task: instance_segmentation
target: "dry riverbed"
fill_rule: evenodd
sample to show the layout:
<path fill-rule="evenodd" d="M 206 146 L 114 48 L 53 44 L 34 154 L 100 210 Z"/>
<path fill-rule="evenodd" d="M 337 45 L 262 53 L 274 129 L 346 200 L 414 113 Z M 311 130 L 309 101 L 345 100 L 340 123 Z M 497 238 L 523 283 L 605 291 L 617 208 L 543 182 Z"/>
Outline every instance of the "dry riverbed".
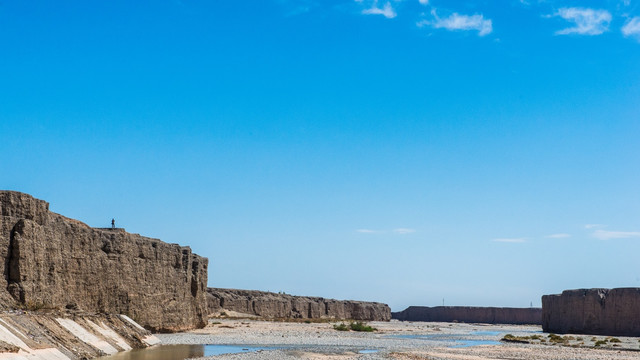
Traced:
<path fill-rule="evenodd" d="M 319 360 L 368 359 L 391 359 L 406 360 L 427 359 L 431 360 L 538 359 L 589 359 L 636 360 L 640 358 L 640 343 L 638 338 L 609 338 L 602 336 L 569 335 L 565 341 L 549 341 L 549 334 L 543 334 L 538 326 L 516 326 L 446 323 L 402 322 L 397 321 L 368 323 L 378 330 L 373 332 L 336 331 L 333 327 L 334 323 L 307 323 L 217 319 L 212 321 L 206 328 L 185 333 L 158 335 L 164 344 L 204 344 L 241 345 L 250 348 L 263 346 L 264 350 L 214 356 L 209 359 L 245 360 L 252 359 L 315 359 Z M 508 343 L 499 341 L 507 334 L 511 334 L 519 339 L 530 338 L 532 343 Z M 592 347 L 599 340 L 598 348 Z"/>

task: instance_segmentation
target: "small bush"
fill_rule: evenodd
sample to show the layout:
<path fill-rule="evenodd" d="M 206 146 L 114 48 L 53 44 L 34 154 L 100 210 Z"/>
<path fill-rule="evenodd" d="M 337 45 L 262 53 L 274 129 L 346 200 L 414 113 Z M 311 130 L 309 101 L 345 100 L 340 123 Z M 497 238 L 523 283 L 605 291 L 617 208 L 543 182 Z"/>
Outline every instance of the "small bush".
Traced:
<path fill-rule="evenodd" d="M 506 342 L 523 343 L 531 343 L 531 341 L 538 341 L 542 343 L 546 342 L 546 340 L 540 335 L 534 334 L 536 335 L 524 336 L 515 336 L 511 334 L 506 334 L 501 340 Z"/>
<path fill-rule="evenodd" d="M 610 338 L 609 341 L 611 343 L 621 343 L 621 340 L 617 338 Z"/>
<path fill-rule="evenodd" d="M 360 322 L 352 322 L 349 326 L 351 330 L 361 332 L 372 332 L 378 330 L 370 326 L 366 325 L 366 323 Z"/>
<path fill-rule="evenodd" d="M 563 338 L 562 336 L 560 336 L 552 333 L 548 335 L 548 338 L 549 342 L 554 343 L 558 343 L 560 344 L 565 343 L 567 342 L 567 338 Z"/>
<path fill-rule="evenodd" d="M 602 345 L 606 345 L 607 343 L 607 341 L 605 340 L 600 340 L 595 342 L 594 347 L 600 347 Z"/>
<path fill-rule="evenodd" d="M 338 331 L 347 331 L 349 330 L 349 326 L 348 326 L 344 323 L 342 323 L 338 325 L 334 325 L 333 328 Z"/>

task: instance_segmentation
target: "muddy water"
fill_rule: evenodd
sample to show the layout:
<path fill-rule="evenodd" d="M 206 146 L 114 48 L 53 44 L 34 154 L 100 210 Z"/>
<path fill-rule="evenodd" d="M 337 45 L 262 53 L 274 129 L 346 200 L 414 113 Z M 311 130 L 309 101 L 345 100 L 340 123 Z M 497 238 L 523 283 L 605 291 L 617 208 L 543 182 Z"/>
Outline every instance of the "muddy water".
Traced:
<path fill-rule="evenodd" d="M 235 353 L 250 352 L 262 350 L 273 349 L 272 348 L 229 345 L 159 345 L 147 349 L 133 350 L 116 354 L 112 356 L 101 357 L 100 360 L 181 360 L 189 358 Z"/>

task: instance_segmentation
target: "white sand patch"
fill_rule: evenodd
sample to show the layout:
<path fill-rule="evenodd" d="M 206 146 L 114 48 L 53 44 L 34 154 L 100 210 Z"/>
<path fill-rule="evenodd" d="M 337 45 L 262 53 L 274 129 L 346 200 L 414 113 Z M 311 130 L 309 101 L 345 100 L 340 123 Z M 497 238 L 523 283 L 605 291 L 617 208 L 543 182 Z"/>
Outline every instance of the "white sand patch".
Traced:
<path fill-rule="evenodd" d="M 117 346 L 124 350 L 131 350 L 132 348 L 124 339 L 109 327 L 103 323 L 97 324 L 87 319 L 84 320 L 95 330 L 105 337 L 105 338 L 110 339 L 115 342 Z"/>
<path fill-rule="evenodd" d="M 94 335 L 90 333 L 84 328 L 74 321 L 70 319 L 56 318 L 57 322 L 71 333 L 82 341 L 101 350 L 107 354 L 111 355 L 117 353 L 118 350 L 105 341 L 100 339 Z"/>
<path fill-rule="evenodd" d="M 0 359 L 23 360 L 71 360 L 56 348 L 48 348 L 46 349 L 32 350 L 31 354 L 22 350 L 17 353 L 0 353 Z"/>
<path fill-rule="evenodd" d="M 160 343 L 161 341 L 160 339 L 153 335 L 151 335 L 144 338 L 143 339 L 143 343 L 144 341 L 147 345 L 152 346 Z M 143 327 L 133 320 L 127 316 L 122 314 L 118 315 L 124 320 L 128 322 L 140 330 L 145 331 L 147 330 L 143 328 Z"/>
<path fill-rule="evenodd" d="M 0 340 L 1 340 L 7 343 L 17 346 L 26 351 L 31 352 L 31 349 L 19 338 L 10 331 L 4 326 L 0 324 Z"/>
<path fill-rule="evenodd" d="M 153 335 L 152 335 L 145 337 L 143 340 L 147 345 L 152 346 L 161 343 L 161 340 L 157 337 Z"/>
<path fill-rule="evenodd" d="M 133 320 L 127 316 L 122 314 L 118 315 L 123 319 L 125 320 L 140 330 L 145 331 L 147 330 L 143 328 L 143 327 Z"/>

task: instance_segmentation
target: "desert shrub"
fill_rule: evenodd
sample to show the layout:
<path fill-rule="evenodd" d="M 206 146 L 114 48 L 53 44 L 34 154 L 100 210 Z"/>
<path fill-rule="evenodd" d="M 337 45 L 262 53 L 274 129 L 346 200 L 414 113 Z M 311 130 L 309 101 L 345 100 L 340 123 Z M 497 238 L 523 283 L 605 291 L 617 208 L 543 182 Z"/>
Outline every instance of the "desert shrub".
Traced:
<path fill-rule="evenodd" d="M 370 326 L 366 325 L 366 323 L 360 322 L 352 322 L 349 326 L 351 330 L 355 331 L 364 332 L 372 332 L 376 330 L 376 329 Z"/>
<path fill-rule="evenodd" d="M 529 337 L 525 337 L 515 336 L 511 334 L 506 334 L 501 340 L 501 341 L 515 343 L 529 343 Z"/>
<path fill-rule="evenodd" d="M 339 324 L 334 325 L 333 328 L 338 331 L 347 331 L 349 330 L 349 326 L 348 326 L 344 323 L 340 323 L 342 324 L 337 325 Z"/>

